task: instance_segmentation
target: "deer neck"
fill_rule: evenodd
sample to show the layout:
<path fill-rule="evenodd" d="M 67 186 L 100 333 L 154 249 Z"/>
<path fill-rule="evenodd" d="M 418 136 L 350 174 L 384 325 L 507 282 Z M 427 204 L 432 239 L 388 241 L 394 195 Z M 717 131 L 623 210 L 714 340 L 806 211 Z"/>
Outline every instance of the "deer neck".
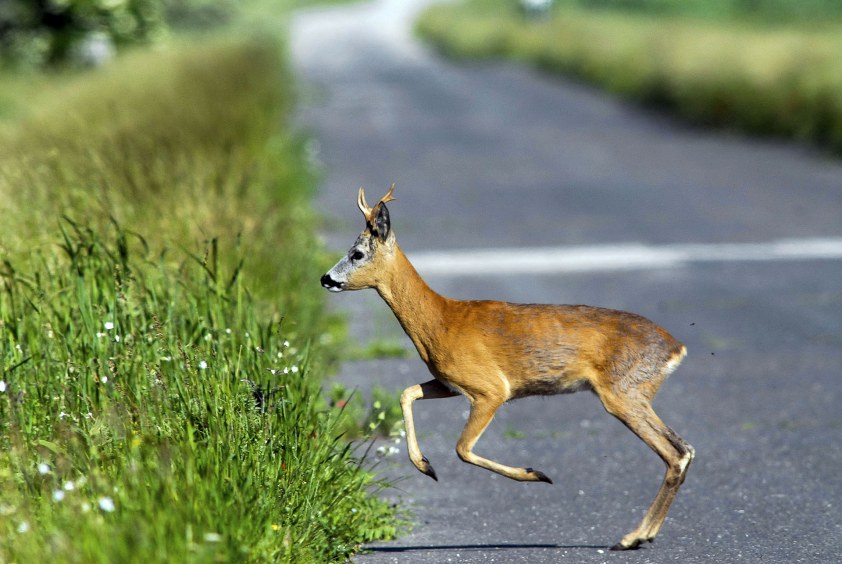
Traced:
<path fill-rule="evenodd" d="M 422 359 L 427 363 L 430 358 L 430 351 L 435 350 L 435 343 L 443 328 L 444 313 L 448 300 L 431 289 L 421 277 L 398 246 L 395 244 L 395 254 L 392 267 L 384 281 L 377 286 L 377 291 L 392 310 L 404 330 L 416 347 Z"/>

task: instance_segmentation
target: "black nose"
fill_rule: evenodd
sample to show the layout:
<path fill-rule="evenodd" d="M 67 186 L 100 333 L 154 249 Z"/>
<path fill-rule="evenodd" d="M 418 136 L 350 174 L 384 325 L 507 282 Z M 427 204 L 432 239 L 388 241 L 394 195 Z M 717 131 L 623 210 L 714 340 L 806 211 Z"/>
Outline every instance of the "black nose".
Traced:
<path fill-rule="evenodd" d="M 321 284 L 323 287 L 328 289 L 341 286 L 340 284 L 332 279 L 329 275 L 330 274 L 326 274 L 321 277 Z"/>

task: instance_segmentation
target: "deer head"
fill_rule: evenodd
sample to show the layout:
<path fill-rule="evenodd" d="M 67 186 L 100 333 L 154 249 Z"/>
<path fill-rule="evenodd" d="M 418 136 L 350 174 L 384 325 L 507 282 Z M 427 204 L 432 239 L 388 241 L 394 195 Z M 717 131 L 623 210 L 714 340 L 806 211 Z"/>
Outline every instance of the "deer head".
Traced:
<path fill-rule="evenodd" d="M 349 251 L 331 270 L 321 277 L 321 284 L 330 291 L 335 292 L 377 287 L 383 273 L 387 271 L 388 264 L 394 255 L 395 237 L 391 229 L 389 212 L 385 204 L 393 199 L 394 184 L 392 184 L 386 195 L 372 208 L 367 205 L 363 187 L 359 189 L 357 203 L 365 218 L 366 225 Z"/>

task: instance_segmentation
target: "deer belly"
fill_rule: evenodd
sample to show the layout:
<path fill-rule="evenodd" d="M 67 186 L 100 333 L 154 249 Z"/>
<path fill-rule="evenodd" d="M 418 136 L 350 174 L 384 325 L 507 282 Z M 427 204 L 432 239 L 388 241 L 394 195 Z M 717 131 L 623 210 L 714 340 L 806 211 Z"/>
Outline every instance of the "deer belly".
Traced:
<path fill-rule="evenodd" d="M 591 384 L 586 378 L 573 378 L 555 375 L 544 375 L 522 380 L 517 384 L 512 391 L 512 399 L 536 395 L 548 395 L 567 394 L 582 391 L 590 391 L 594 389 Z"/>

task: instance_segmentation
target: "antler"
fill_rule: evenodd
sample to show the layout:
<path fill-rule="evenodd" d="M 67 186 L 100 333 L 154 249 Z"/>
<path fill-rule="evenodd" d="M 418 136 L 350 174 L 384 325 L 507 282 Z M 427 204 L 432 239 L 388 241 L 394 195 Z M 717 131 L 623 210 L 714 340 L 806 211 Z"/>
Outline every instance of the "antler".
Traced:
<path fill-rule="evenodd" d="M 367 222 L 370 223 L 377 214 L 379 207 L 384 204 L 395 199 L 392 195 L 395 188 L 395 183 L 393 183 L 385 196 L 381 198 L 379 202 L 372 208 L 369 207 L 365 199 L 364 188 L 360 186 L 358 194 L 358 206 L 365 217 Z"/>
<path fill-rule="evenodd" d="M 367 222 L 369 222 L 371 218 L 371 214 L 372 210 L 367 204 L 364 193 L 364 188 L 361 186 L 358 193 L 358 206 L 361 211 L 365 217 Z"/>

